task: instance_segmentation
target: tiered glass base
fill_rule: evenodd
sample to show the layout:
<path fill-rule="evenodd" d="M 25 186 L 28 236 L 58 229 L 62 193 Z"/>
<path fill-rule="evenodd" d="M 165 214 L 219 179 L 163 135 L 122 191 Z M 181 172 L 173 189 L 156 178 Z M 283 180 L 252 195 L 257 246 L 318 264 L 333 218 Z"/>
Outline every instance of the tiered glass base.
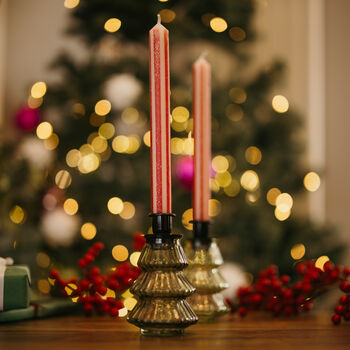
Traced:
<path fill-rule="evenodd" d="M 218 267 L 223 264 L 223 260 L 220 251 L 215 239 L 212 240 L 205 244 L 198 244 L 194 245 L 192 240 L 186 242 L 185 251 L 189 261 L 189 265 L 185 271 L 187 277 L 196 289 L 196 292 L 187 299 L 188 301 L 199 318 L 199 322 L 209 322 L 214 321 L 219 317 L 229 312 L 229 308 L 225 301 L 223 296 L 219 292 L 227 288 L 228 284 L 219 272 Z"/>
<path fill-rule="evenodd" d="M 168 234 L 161 237 L 152 234 L 146 236 L 146 244 L 141 254 L 138 265 L 143 271 L 130 289 L 131 293 L 135 294 L 138 298 L 138 302 L 132 311 L 128 314 L 128 321 L 136 326 L 141 327 L 141 334 L 153 336 L 169 336 L 182 334 L 185 328 L 196 323 L 199 319 L 186 300 L 195 290 L 184 274 L 183 270 L 188 264 L 185 254 L 179 242 L 181 235 Z"/>

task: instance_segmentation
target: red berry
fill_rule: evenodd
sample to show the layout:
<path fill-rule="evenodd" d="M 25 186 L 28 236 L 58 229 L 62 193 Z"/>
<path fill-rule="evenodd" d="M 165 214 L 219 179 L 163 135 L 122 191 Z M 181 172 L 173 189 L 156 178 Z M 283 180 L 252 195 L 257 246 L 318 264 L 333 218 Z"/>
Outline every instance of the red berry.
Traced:
<path fill-rule="evenodd" d="M 350 291 L 350 283 L 346 281 L 342 281 L 339 286 L 342 291 L 346 293 L 349 293 Z"/>
<path fill-rule="evenodd" d="M 285 284 L 289 283 L 290 281 L 290 277 L 288 275 L 285 275 L 281 276 L 281 282 Z"/>
<path fill-rule="evenodd" d="M 97 251 L 96 249 L 92 247 L 93 248 L 89 248 L 87 253 L 93 255 L 94 256 L 98 255 L 99 251 L 98 253 L 98 249 Z"/>
<path fill-rule="evenodd" d="M 83 258 L 81 258 L 78 263 L 81 268 L 86 268 L 88 266 L 88 262 Z"/>
<path fill-rule="evenodd" d="M 93 305 L 90 303 L 85 303 L 83 307 L 84 307 L 84 312 L 88 315 L 90 315 L 91 314 L 93 309 Z"/>
<path fill-rule="evenodd" d="M 100 274 L 100 269 L 97 267 L 95 266 L 90 269 L 90 274 L 92 275 L 96 275 Z"/>
<path fill-rule="evenodd" d="M 311 292 L 312 291 L 312 287 L 310 283 L 303 283 L 302 288 L 303 293 L 307 294 Z"/>
<path fill-rule="evenodd" d="M 99 251 L 103 250 L 104 248 L 104 247 L 103 243 L 99 242 L 95 242 L 97 243 L 94 243 L 93 248 L 94 248 Z"/>
<path fill-rule="evenodd" d="M 241 317 L 247 316 L 246 315 L 247 313 L 247 309 L 244 307 L 240 307 L 238 311 L 238 312 L 240 316 Z"/>
<path fill-rule="evenodd" d="M 104 278 L 101 276 L 96 276 L 92 278 L 92 282 L 96 285 L 100 285 L 104 282 Z"/>
<path fill-rule="evenodd" d="M 302 282 L 296 282 L 294 285 L 294 289 L 297 290 L 301 290 L 303 285 L 302 286 Z"/>
<path fill-rule="evenodd" d="M 121 300 L 117 300 L 115 304 L 115 308 L 116 307 L 120 309 L 124 307 L 124 305 L 122 301 Z"/>
<path fill-rule="evenodd" d="M 84 290 L 88 288 L 90 284 L 90 282 L 88 280 L 84 279 L 82 281 L 81 279 L 79 286 L 80 284 L 80 287 Z"/>
<path fill-rule="evenodd" d="M 57 279 L 59 277 L 59 273 L 58 270 L 52 269 L 50 272 L 49 276 L 54 279 Z"/>
<path fill-rule="evenodd" d="M 349 276 L 350 274 L 350 268 L 349 267 L 345 267 L 343 271 L 343 273 L 345 276 Z"/>
<path fill-rule="evenodd" d="M 346 312 L 344 315 L 344 320 L 349 321 L 350 321 L 350 312 Z"/>
<path fill-rule="evenodd" d="M 262 296 L 260 294 L 256 293 L 257 294 L 252 294 L 250 297 L 250 302 L 253 304 L 259 304 L 262 300 Z"/>
<path fill-rule="evenodd" d="M 332 317 L 332 322 L 336 325 L 340 324 L 341 320 L 341 318 L 338 314 L 334 314 Z"/>
<path fill-rule="evenodd" d="M 339 315 L 341 315 L 344 311 L 344 307 L 341 305 L 337 305 L 334 309 L 335 313 Z"/>
<path fill-rule="evenodd" d="M 287 315 L 291 315 L 293 312 L 293 308 L 290 306 L 286 306 L 283 311 L 285 315 L 286 314 Z"/>
<path fill-rule="evenodd" d="M 345 305 L 347 302 L 347 296 L 344 295 L 339 298 L 339 303 L 343 305 Z"/>
<path fill-rule="evenodd" d="M 93 255 L 89 254 L 85 254 L 84 258 L 89 264 L 95 260 L 95 257 Z"/>
<path fill-rule="evenodd" d="M 117 317 L 119 314 L 119 309 L 116 307 L 110 309 L 110 314 L 115 317 Z"/>
<path fill-rule="evenodd" d="M 331 261 L 327 261 L 323 266 L 323 270 L 326 272 L 329 272 L 333 270 L 335 266 L 334 265 Z"/>
<path fill-rule="evenodd" d="M 334 280 L 338 278 L 339 276 L 339 272 L 336 270 L 334 270 L 330 272 L 330 277 Z"/>
<path fill-rule="evenodd" d="M 306 311 L 310 311 L 312 308 L 313 307 L 313 303 L 311 302 L 306 302 L 303 306 L 303 310 Z"/>
<path fill-rule="evenodd" d="M 95 289 L 99 294 L 104 295 L 107 293 L 107 287 L 99 285 L 95 287 Z"/>

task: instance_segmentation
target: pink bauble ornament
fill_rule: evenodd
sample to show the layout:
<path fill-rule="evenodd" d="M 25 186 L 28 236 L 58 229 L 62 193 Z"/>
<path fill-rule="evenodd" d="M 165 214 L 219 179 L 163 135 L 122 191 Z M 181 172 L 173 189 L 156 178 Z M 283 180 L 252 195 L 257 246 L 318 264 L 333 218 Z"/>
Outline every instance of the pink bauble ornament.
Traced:
<path fill-rule="evenodd" d="M 31 131 L 35 129 L 38 125 L 40 123 L 41 117 L 39 109 L 34 109 L 27 107 L 21 107 L 18 111 L 15 116 L 15 123 L 18 128 L 25 131 Z"/>
<path fill-rule="evenodd" d="M 194 171 L 194 166 L 193 157 L 189 156 L 187 156 L 179 159 L 176 164 L 175 171 L 176 177 L 182 186 L 189 190 L 191 190 L 193 185 Z"/>

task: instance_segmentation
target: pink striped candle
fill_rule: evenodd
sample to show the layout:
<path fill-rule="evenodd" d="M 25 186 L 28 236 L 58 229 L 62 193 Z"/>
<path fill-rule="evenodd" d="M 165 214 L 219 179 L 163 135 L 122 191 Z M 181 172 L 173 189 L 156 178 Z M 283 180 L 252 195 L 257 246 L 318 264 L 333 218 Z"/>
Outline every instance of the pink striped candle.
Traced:
<path fill-rule="evenodd" d="M 149 32 L 150 73 L 150 86 L 151 142 L 151 205 L 153 214 L 168 214 L 172 212 L 171 173 L 170 136 L 170 94 L 169 71 L 169 32 L 160 22 L 160 17 L 158 14 L 158 22 Z"/>
<path fill-rule="evenodd" d="M 193 72 L 192 76 L 193 82 L 193 116 L 194 124 L 193 128 L 194 136 L 194 177 L 193 200 L 193 219 L 196 221 L 209 221 L 210 178 L 211 160 L 211 67 L 202 54 L 193 65 Z"/>

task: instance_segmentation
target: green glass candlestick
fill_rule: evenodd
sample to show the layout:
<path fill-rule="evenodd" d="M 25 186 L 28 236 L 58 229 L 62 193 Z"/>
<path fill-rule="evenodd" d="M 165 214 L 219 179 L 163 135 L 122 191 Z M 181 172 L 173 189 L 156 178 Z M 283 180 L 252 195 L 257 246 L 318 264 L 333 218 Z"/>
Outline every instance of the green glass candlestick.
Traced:
<path fill-rule="evenodd" d="M 182 334 L 185 328 L 197 322 L 198 317 L 185 299 L 195 292 L 195 289 L 185 276 L 183 269 L 189 264 L 180 243 L 181 235 L 171 234 L 172 214 L 152 214 L 152 222 L 153 234 L 146 235 L 146 244 L 142 251 L 137 265 L 142 269 L 142 273 L 129 290 L 137 296 L 138 300 L 137 304 L 129 314 L 127 320 L 136 326 L 141 328 L 141 334 L 155 336 L 165 336 Z"/>
<path fill-rule="evenodd" d="M 186 242 L 185 252 L 189 261 L 189 265 L 185 271 L 187 277 L 196 289 L 196 292 L 187 299 L 199 318 L 199 322 L 207 322 L 214 321 L 220 316 L 229 312 L 229 308 L 225 301 L 223 296 L 219 292 L 229 287 L 228 284 L 219 272 L 218 267 L 223 264 L 222 256 L 215 239 L 209 238 L 208 231 L 209 222 L 201 221 L 193 221 L 194 238 Z"/>

